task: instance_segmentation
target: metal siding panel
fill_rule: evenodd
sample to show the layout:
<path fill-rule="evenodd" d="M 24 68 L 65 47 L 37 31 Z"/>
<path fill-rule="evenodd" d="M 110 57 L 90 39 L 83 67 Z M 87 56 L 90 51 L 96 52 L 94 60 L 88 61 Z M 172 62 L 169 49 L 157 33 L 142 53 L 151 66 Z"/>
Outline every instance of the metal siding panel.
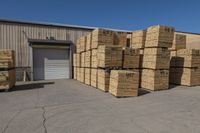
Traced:
<path fill-rule="evenodd" d="M 7 48 L 14 49 L 16 52 L 16 66 L 19 67 L 30 67 L 30 51 L 27 38 L 24 35 L 23 31 L 25 31 L 28 37 L 34 39 L 46 39 L 46 38 L 48 35 L 53 36 L 55 36 L 56 39 L 61 40 L 70 40 L 74 42 L 75 45 L 77 38 L 79 38 L 79 37 L 87 34 L 91 31 L 90 30 L 80 29 L 67 28 L 63 27 L 64 28 L 58 27 L 49 26 L 35 25 L 24 24 L 12 23 L 0 22 L 0 48 L 3 49 L 9 49 Z"/>

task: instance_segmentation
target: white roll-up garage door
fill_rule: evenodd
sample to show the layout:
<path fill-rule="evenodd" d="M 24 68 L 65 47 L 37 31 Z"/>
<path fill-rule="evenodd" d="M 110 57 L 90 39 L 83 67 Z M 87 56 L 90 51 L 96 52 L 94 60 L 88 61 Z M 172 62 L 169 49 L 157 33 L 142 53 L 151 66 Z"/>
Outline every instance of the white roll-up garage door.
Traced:
<path fill-rule="evenodd" d="M 69 77 L 69 66 L 70 68 L 69 61 L 69 53 L 70 53 L 69 49 L 52 49 L 38 48 L 34 48 L 33 51 L 33 76 L 34 80 L 41 80 L 60 79 L 68 79 Z"/>

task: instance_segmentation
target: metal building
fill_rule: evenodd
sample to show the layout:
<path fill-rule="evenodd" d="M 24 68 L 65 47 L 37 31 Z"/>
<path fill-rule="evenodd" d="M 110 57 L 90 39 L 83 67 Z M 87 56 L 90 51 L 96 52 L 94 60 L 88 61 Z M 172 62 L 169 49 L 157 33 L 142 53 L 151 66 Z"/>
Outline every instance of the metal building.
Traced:
<path fill-rule="evenodd" d="M 95 27 L 87 27 L 81 26 L 69 25 L 50 23 L 30 22 L 0 19 L 0 49 L 12 49 L 16 51 L 16 66 L 17 80 L 22 80 L 25 75 L 31 79 L 29 80 L 42 80 L 51 79 L 68 78 L 72 78 L 72 55 L 75 43 L 78 38 L 91 32 Z M 200 48 L 200 34 L 196 34 L 183 32 L 178 32 L 187 35 L 187 48 Z M 129 31 L 123 31 L 126 32 L 131 32 Z"/>
<path fill-rule="evenodd" d="M 23 74 L 27 74 L 30 79 L 35 80 L 55 79 L 64 78 L 70 78 L 72 74 L 71 71 L 72 61 L 72 54 L 74 46 L 76 39 L 91 32 L 94 29 L 90 27 L 85 27 L 69 25 L 54 24 L 48 23 L 38 23 L 18 21 L 6 20 L 0 20 L 0 49 L 12 49 L 16 51 L 16 60 L 17 80 L 22 80 Z"/>

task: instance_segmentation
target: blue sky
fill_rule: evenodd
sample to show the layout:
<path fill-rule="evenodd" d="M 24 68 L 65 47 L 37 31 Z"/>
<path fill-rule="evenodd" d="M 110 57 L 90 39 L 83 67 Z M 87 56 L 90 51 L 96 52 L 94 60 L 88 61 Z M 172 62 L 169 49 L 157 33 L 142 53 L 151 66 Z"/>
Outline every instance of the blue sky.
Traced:
<path fill-rule="evenodd" d="M 32 21 L 51 22 L 80 25 L 88 26 L 103 27 L 119 29 L 126 30 L 130 30 L 143 29 L 149 26 L 158 24 L 169 25 L 176 27 L 178 31 L 182 31 L 195 32 L 200 33 L 200 0 L 0 0 L 0 18 L 15 19 Z"/>

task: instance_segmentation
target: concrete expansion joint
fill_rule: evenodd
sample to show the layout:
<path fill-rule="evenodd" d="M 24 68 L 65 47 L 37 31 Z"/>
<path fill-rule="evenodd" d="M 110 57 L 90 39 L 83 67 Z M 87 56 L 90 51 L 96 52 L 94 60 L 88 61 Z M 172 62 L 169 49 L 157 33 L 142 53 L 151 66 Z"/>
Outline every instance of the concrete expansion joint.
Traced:
<path fill-rule="evenodd" d="M 45 133 L 49 133 L 47 132 L 46 123 L 46 117 L 45 116 L 46 112 L 45 107 L 42 107 L 43 113 L 42 115 L 43 119 L 43 125 L 45 132 Z"/>
<path fill-rule="evenodd" d="M 18 111 L 8 122 L 4 129 L 3 129 L 1 133 L 5 133 L 9 127 L 9 126 L 12 122 L 21 112 L 22 111 Z"/>

